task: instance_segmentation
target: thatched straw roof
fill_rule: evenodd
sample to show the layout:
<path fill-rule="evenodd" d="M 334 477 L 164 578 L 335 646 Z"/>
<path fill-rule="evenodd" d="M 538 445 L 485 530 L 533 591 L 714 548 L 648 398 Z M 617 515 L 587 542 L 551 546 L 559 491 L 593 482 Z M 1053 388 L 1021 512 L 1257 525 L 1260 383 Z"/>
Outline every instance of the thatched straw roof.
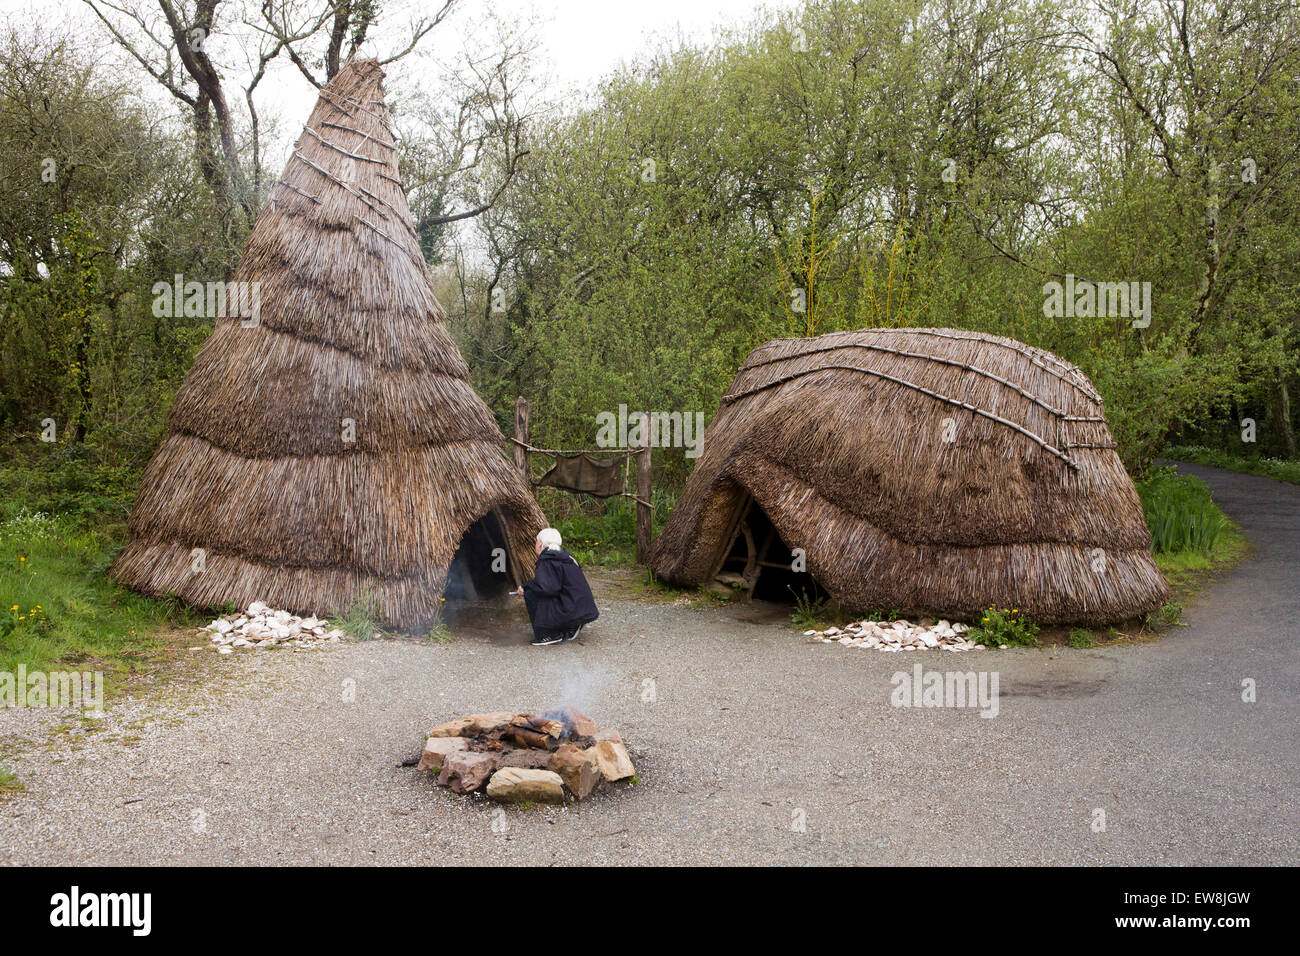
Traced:
<path fill-rule="evenodd" d="M 850 610 L 886 609 L 969 618 L 988 606 L 1017 608 L 1040 622 L 1103 623 L 1126 619 L 1162 605 L 1168 590 L 1149 553 L 1150 537 L 1133 485 L 1113 447 L 1099 396 L 1078 368 L 1047 352 L 1005 338 L 950 329 L 874 329 L 766 342 L 749 356 L 705 434 L 703 449 L 675 511 L 652 549 L 652 566 L 658 577 L 680 586 L 710 581 L 733 537 L 738 503 L 751 494 L 787 546 L 806 551 L 807 571 Z"/>
<path fill-rule="evenodd" d="M 167 436 L 147 468 L 130 519 L 130 540 L 110 572 L 125 585 L 156 595 L 170 592 L 199 607 L 258 600 L 299 613 L 328 613 L 370 595 L 389 624 L 415 628 L 429 622 L 436 612 L 453 555 L 467 527 L 494 509 L 506 531 L 511 558 L 525 578 L 532 572 L 532 537 L 546 523 L 522 477 L 504 454 L 502 435 L 490 411 L 469 384 L 467 367 L 446 329 L 444 312 L 434 296 L 398 173 L 395 141 L 383 99 L 382 70 L 374 60 L 352 60 L 322 92 L 308 123 L 249 237 L 233 280 L 260 282 L 260 323 L 247 327 L 238 317 L 219 319 L 174 400 Z M 203 549 L 204 571 L 193 571 L 193 549 Z"/>

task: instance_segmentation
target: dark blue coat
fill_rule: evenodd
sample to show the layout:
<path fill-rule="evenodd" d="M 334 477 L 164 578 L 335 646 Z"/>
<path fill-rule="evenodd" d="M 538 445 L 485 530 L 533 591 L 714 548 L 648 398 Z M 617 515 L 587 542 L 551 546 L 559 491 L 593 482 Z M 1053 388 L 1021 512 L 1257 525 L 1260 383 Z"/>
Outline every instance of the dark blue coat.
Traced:
<path fill-rule="evenodd" d="M 546 549 L 538 556 L 534 578 L 522 585 L 529 602 L 533 626 L 554 629 L 571 629 L 597 619 L 598 611 L 590 588 L 580 567 L 567 551 L 556 549 Z"/>

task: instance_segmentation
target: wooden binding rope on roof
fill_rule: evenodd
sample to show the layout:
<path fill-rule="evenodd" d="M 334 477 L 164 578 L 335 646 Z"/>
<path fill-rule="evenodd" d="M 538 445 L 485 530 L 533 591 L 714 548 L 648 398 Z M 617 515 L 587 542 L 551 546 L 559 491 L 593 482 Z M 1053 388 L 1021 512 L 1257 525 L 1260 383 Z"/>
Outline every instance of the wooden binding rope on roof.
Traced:
<path fill-rule="evenodd" d="M 1024 427 L 969 403 L 943 395 L 899 377 L 863 367 L 841 364 L 824 364 L 817 367 L 789 374 L 771 382 L 736 393 L 725 395 L 722 400 L 724 404 L 730 404 L 762 391 L 782 385 L 808 375 L 816 374 L 832 369 L 851 371 L 881 378 L 921 393 L 933 399 L 959 407 L 994 421 L 1023 435 L 1064 462 L 1071 468 L 1077 471 L 1079 467 L 1075 461 L 1040 437 Z"/>
<path fill-rule="evenodd" d="M 373 163 L 383 166 L 388 166 L 387 161 L 366 156 L 352 152 L 324 139 L 312 129 L 308 128 L 304 132 L 311 135 L 323 145 L 353 159 L 361 161 Z"/>
<path fill-rule="evenodd" d="M 681 496 L 651 551 L 655 576 L 675 586 L 702 586 L 718 573 L 749 512 L 760 508 L 784 548 L 803 550 L 807 572 L 848 611 L 895 610 L 968 621 L 990 606 L 1017 608 L 1040 623 L 1116 623 L 1151 611 L 1165 602 L 1169 589 L 1150 557 L 1150 537 L 1134 487 L 1113 447 L 1099 399 L 1084 376 L 1056 357 L 1008 339 L 943 329 L 878 329 L 772 341 L 755 349 L 741 368 L 704 436 L 702 451 Z M 750 550 L 756 570 L 781 564 L 756 541 Z M 972 413 L 948 434 L 942 416 L 953 406 Z M 1074 423 L 1086 429 L 1078 443 L 1068 437 Z"/>
<path fill-rule="evenodd" d="M 839 350 L 845 348 L 855 348 L 876 351 L 948 365 L 968 371 L 996 382 L 1014 391 L 1063 420 L 1104 422 L 1104 418 L 1098 416 L 1088 417 L 1067 417 L 1064 412 L 1023 388 L 993 373 L 970 364 L 947 358 L 873 344 L 859 343 L 848 343 L 844 345 L 830 345 L 802 351 L 789 355 L 763 359 L 748 365 L 747 370 L 781 362 L 794 361 L 809 355 Z"/>
<path fill-rule="evenodd" d="M 1082 392 L 1092 400 L 1100 403 L 1100 396 L 1077 367 L 1055 356 L 1041 350 L 1034 350 L 1039 354 L 1046 356 L 1057 364 L 1055 368 L 1046 364 L 1026 346 L 1013 340 L 981 333 L 967 333 L 959 334 L 947 329 L 909 328 L 898 329 L 874 329 L 829 333 L 817 338 L 828 340 L 839 336 L 878 333 L 902 333 L 927 336 L 961 342 L 978 342 L 1015 352 L 1037 367 L 1063 381 Z M 794 340 L 775 340 L 758 348 L 775 347 Z"/>
<path fill-rule="evenodd" d="M 320 204 L 321 200 L 316 196 L 312 195 L 301 190 L 289 183 L 282 180 L 275 185 L 283 187 L 307 199 L 316 204 Z"/>
<path fill-rule="evenodd" d="M 321 123 L 322 128 L 333 128 L 363 137 L 365 140 L 383 148 L 396 151 L 397 147 L 394 144 L 385 142 L 362 131 L 356 129 L 352 127 L 327 121 Z"/>

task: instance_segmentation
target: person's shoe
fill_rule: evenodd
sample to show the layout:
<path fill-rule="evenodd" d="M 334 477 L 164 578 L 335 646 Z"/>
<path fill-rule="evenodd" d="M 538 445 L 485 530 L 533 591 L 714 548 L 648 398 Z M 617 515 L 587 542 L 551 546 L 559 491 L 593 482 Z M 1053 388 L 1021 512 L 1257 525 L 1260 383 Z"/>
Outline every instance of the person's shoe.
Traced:
<path fill-rule="evenodd" d="M 536 637 L 529 643 L 533 646 L 546 646 L 560 643 L 564 639 L 561 637 Z"/>
<path fill-rule="evenodd" d="M 579 625 L 577 628 L 567 634 L 562 640 L 566 642 L 574 640 L 579 636 L 582 630 L 585 625 Z"/>

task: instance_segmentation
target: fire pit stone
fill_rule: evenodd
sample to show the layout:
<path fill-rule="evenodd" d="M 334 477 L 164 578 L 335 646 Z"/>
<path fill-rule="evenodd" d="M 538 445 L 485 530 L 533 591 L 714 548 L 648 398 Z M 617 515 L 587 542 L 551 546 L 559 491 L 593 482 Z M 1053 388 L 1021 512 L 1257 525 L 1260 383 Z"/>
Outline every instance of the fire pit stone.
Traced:
<path fill-rule="evenodd" d="M 438 771 L 437 783 L 461 794 L 486 789 L 490 798 L 510 802 L 562 802 L 565 793 L 583 800 L 601 784 L 631 778 L 636 771 L 616 729 L 602 728 L 576 708 L 564 707 L 538 716 L 531 714 L 494 713 L 466 716 L 438 725 L 430 731 L 418 768 Z"/>
<path fill-rule="evenodd" d="M 609 740 L 601 740 L 591 750 L 594 754 L 596 763 L 605 779 L 613 781 L 629 778 L 635 774 L 635 769 L 623 744 Z"/>
<path fill-rule="evenodd" d="M 510 721 L 517 715 L 509 713 L 492 713 L 467 716 L 439 725 L 429 731 L 428 737 L 474 737 L 487 735 L 510 724 Z"/>
<path fill-rule="evenodd" d="M 467 738 L 458 737 L 431 737 L 427 740 L 418 765 L 419 770 L 440 770 L 447 755 L 454 752 L 466 749 L 469 742 Z"/>
<path fill-rule="evenodd" d="M 461 794 L 472 792 L 482 787 L 497 768 L 498 757 L 490 753 L 458 750 L 445 757 L 438 779 L 438 784 L 450 787 L 453 791 Z"/>
<path fill-rule="evenodd" d="M 564 799 L 564 790 L 561 776 L 549 770 L 508 767 L 494 772 L 487 786 L 487 795 L 492 799 L 504 802 L 562 803 Z"/>
<path fill-rule="evenodd" d="M 591 749 L 581 750 L 576 746 L 567 743 L 561 745 L 549 759 L 548 768 L 559 775 L 570 792 L 579 799 L 585 799 L 604 779 L 600 771 L 595 755 Z"/>

